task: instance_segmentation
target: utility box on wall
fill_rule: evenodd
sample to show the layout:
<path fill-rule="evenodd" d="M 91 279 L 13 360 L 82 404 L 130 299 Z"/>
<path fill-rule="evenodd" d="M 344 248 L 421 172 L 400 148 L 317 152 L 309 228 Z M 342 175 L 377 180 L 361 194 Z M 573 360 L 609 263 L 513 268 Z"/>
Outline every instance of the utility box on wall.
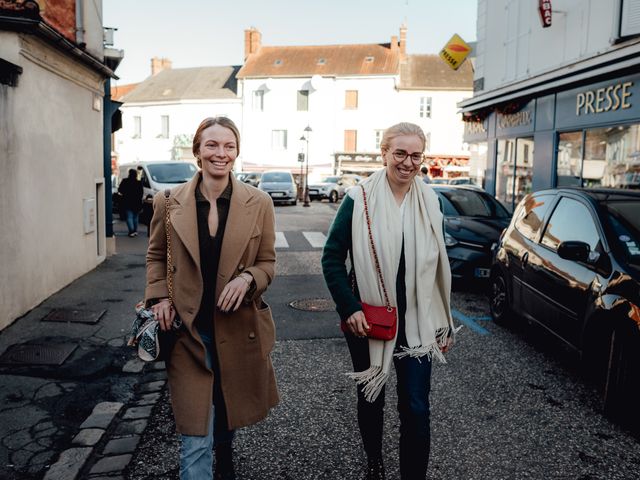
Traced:
<path fill-rule="evenodd" d="M 94 232 L 96 229 L 96 199 L 92 197 L 83 199 L 84 228 L 84 233 L 87 234 Z"/>

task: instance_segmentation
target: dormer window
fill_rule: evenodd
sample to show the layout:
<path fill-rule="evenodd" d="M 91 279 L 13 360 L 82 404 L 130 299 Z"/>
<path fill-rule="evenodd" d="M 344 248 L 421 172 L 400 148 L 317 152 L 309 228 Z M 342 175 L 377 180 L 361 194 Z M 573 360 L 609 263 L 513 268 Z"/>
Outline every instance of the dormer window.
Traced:
<path fill-rule="evenodd" d="M 278 66 L 282 64 L 282 60 L 281 59 L 277 59 L 274 61 L 274 65 Z"/>
<path fill-rule="evenodd" d="M 324 58 L 319 58 L 317 62 L 318 65 L 322 65 L 326 64 L 326 59 Z"/>

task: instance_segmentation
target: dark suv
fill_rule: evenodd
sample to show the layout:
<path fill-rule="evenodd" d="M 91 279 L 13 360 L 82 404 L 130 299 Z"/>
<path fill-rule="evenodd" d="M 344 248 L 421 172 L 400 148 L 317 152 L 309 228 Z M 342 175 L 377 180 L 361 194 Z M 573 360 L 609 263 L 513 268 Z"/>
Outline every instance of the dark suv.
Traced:
<path fill-rule="evenodd" d="M 521 316 L 542 326 L 581 355 L 586 371 L 603 387 L 605 412 L 614 415 L 620 414 L 636 429 L 640 423 L 640 316 L 640 193 L 626 190 L 565 188 L 540 191 L 526 196 L 519 204 L 508 227 L 502 235 L 491 271 L 490 305 L 492 316 L 496 323 L 505 324 Z"/>

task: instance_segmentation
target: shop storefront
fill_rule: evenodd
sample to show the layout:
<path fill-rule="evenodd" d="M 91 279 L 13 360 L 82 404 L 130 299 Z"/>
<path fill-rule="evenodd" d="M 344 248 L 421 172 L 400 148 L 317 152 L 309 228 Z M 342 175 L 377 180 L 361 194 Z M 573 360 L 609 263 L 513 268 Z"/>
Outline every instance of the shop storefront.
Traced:
<path fill-rule="evenodd" d="M 465 136 L 471 153 L 470 174 L 473 181 L 511 207 L 529 192 L 556 186 L 572 186 L 640 189 L 640 75 L 636 74 L 590 83 L 522 101 L 517 99 L 505 102 L 497 98 L 494 105 L 475 111 L 467 106 Z"/>

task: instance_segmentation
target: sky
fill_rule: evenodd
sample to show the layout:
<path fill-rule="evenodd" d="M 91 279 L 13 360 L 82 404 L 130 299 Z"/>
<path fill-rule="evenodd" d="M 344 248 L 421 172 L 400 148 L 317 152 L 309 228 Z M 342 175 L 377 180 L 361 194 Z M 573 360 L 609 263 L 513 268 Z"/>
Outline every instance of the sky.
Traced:
<path fill-rule="evenodd" d="M 116 28 L 113 48 L 124 50 L 124 58 L 115 73 L 121 78 L 113 85 L 122 85 L 141 81 L 150 75 L 150 58 L 162 56 L 171 60 L 174 68 L 206 66 L 242 65 L 244 53 L 244 29 L 256 27 L 262 34 L 262 44 L 272 46 L 349 44 L 362 43 L 388 43 L 392 35 L 398 35 L 402 22 L 407 25 L 407 51 L 411 54 L 437 53 L 455 32 L 468 42 L 475 41 L 477 0 L 199 0 L 103 0 L 103 26 Z"/>

